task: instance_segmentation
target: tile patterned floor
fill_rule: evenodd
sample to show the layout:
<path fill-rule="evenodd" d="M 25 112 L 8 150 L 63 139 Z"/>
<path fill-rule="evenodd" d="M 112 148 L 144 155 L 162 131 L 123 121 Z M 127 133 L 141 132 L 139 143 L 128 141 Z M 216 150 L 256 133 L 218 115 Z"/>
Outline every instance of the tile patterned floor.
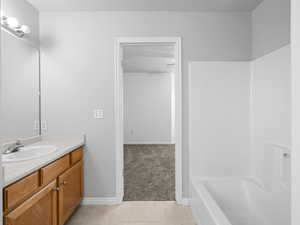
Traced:
<path fill-rule="evenodd" d="M 174 202 L 124 202 L 120 205 L 110 206 L 80 206 L 67 223 L 66 225 L 196 225 L 193 218 L 191 210 L 189 207 L 178 205 Z"/>

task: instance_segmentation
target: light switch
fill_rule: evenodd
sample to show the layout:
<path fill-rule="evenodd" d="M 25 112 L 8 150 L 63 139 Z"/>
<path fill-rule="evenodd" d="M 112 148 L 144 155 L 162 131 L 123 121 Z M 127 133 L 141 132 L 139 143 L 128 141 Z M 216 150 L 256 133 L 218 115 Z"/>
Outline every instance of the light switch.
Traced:
<path fill-rule="evenodd" d="M 104 117 L 104 110 L 102 109 L 95 109 L 94 112 L 94 118 L 97 119 L 103 119 Z"/>

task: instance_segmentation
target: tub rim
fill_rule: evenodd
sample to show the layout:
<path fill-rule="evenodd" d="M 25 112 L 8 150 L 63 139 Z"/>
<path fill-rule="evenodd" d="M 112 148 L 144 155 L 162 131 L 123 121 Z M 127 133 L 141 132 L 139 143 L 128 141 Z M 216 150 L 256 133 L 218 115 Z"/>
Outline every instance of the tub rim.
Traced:
<path fill-rule="evenodd" d="M 204 182 L 210 180 L 217 180 L 210 178 L 206 179 L 202 177 L 193 177 L 191 181 L 193 187 L 197 194 L 198 195 L 205 206 L 209 214 L 213 220 L 216 225 L 232 225 L 227 217 L 221 209 L 217 203 L 211 195 L 205 186 Z"/>
<path fill-rule="evenodd" d="M 220 182 L 225 181 L 232 181 L 249 182 L 253 183 L 258 187 L 263 190 L 264 190 L 264 186 L 256 179 L 252 177 L 205 177 L 193 176 L 191 179 L 191 183 L 198 196 L 200 197 L 208 212 L 211 217 L 215 223 L 215 225 L 232 225 L 232 224 L 226 215 L 215 200 L 211 194 L 208 190 L 205 184 L 206 183 L 210 181 Z"/>

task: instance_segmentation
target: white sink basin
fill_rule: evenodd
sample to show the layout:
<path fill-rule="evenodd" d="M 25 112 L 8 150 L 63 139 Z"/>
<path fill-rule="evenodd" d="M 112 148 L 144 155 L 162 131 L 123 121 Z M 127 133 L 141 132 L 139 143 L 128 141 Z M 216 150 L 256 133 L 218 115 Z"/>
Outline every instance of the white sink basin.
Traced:
<path fill-rule="evenodd" d="M 18 152 L 13 153 L 9 154 L 2 154 L 2 162 L 15 162 L 24 161 L 37 158 L 53 153 L 57 151 L 57 147 L 56 146 L 48 145 L 41 145 L 37 146 L 31 146 L 21 147 Z"/>

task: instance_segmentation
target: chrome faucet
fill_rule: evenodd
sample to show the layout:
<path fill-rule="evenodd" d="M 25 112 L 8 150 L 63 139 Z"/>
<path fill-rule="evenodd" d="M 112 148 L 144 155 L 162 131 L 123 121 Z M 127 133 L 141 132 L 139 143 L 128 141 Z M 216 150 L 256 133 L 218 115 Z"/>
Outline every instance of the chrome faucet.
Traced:
<path fill-rule="evenodd" d="M 20 141 L 17 141 L 17 142 L 11 145 L 4 150 L 3 154 L 10 154 L 16 152 L 20 150 L 20 148 L 24 147 L 24 145 L 22 145 Z"/>

